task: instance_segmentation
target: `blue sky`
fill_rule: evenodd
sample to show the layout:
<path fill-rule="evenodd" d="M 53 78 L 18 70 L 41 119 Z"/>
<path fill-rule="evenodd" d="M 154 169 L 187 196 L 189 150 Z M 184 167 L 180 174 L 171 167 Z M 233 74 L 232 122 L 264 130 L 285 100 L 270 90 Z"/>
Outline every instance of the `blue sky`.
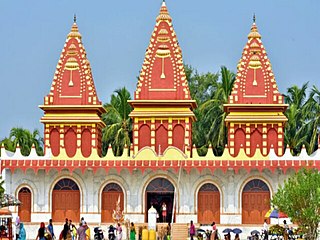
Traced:
<path fill-rule="evenodd" d="M 109 101 L 110 96 L 115 89 L 125 86 L 133 94 L 146 49 L 162 2 L 161 0 L 139 0 L 133 1 L 117 0 L 113 1 L 103 0 L 88 1 L 76 0 L 60 0 L 52 1 L 34 0 L 22 1 L 12 0 L 8 1 L 0 0 L 0 89 L 1 97 L 0 140 L 9 135 L 11 127 L 22 127 L 32 130 L 36 128 L 43 132 L 43 126 L 39 121 L 44 112 L 37 107 L 43 103 L 43 98 L 49 91 L 57 63 L 67 35 L 73 23 L 73 14 L 77 13 L 77 21 L 92 69 L 93 75 L 99 98 L 104 102 Z M 184 62 L 191 65 L 200 72 L 217 72 L 222 64 L 235 71 L 251 27 L 253 13 L 256 13 L 256 22 L 264 44 L 271 62 L 280 92 L 284 93 L 287 88 L 295 84 L 299 86 L 309 81 L 309 86 L 316 85 L 319 89 L 320 51 L 320 0 L 271 0 L 267 1 L 231 0 L 218 1 L 208 0 L 167 0 L 166 4 L 173 19 L 173 23 L 183 54 Z"/>

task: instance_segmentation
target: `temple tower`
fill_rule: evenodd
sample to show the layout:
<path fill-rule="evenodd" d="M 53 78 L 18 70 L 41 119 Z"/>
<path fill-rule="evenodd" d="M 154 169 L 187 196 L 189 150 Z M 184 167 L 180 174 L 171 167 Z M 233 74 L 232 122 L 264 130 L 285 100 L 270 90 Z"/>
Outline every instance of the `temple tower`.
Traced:
<path fill-rule="evenodd" d="M 44 112 L 44 116 L 40 119 L 44 126 L 44 132 L 45 148 L 50 147 L 54 156 L 63 156 L 71 158 L 79 154 L 85 157 L 89 157 L 92 153 L 95 155 L 101 155 L 101 147 L 102 129 L 105 125 L 100 117 L 105 111 L 101 103 L 98 98 L 93 81 L 90 64 L 87 58 L 85 49 L 81 41 L 82 37 L 78 30 L 75 18 L 70 32 L 68 35 L 58 62 L 49 94 L 44 99 L 44 104 L 39 106 Z"/>
<path fill-rule="evenodd" d="M 133 120 L 133 141 L 134 153 L 136 153 L 145 146 L 150 146 L 157 154 L 161 155 L 168 146 L 175 146 L 184 153 L 189 145 L 191 148 L 192 128 L 192 123 L 195 118 L 192 110 L 196 107 L 195 101 L 191 99 L 182 59 L 182 53 L 172 24 L 172 20 L 168 12 L 165 2 L 163 1 L 159 14 L 156 19 L 156 24 L 152 33 L 149 45 L 146 51 L 136 90 L 134 96 L 134 100 L 128 102 L 135 108 L 130 115 Z"/>
<path fill-rule="evenodd" d="M 268 58 L 255 22 L 255 17 L 249 34 L 247 43 L 244 48 L 242 55 L 237 67 L 237 76 L 228 103 L 224 105 L 225 110 L 228 115 L 225 120 L 228 128 L 228 146 L 232 156 L 238 155 L 240 148 L 245 148 L 245 153 L 249 156 L 253 156 L 256 150 L 260 150 L 263 155 L 267 155 L 272 145 L 278 155 L 283 155 L 284 129 L 284 125 L 287 120 L 284 114 L 287 106 L 284 102 L 283 96 L 279 93 L 270 62 Z"/>

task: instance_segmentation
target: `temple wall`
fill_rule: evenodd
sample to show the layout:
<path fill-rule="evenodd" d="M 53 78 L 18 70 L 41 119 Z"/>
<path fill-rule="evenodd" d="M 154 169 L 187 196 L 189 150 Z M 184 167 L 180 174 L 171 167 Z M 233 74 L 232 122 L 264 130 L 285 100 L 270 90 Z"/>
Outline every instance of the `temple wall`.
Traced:
<path fill-rule="evenodd" d="M 197 195 L 201 186 L 206 183 L 212 183 L 219 189 L 220 195 L 220 224 L 241 224 L 241 194 L 246 183 L 253 179 L 259 179 L 264 181 L 269 187 L 271 196 L 276 191 L 278 184 L 281 184 L 290 175 L 295 171 L 288 171 L 285 176 L 280 170 L 276 170 L 274 173 L 267 169 L 260 171 L 251 169 L 250 173 L 243 169 L 236 173 L 231 169 L 224 172 L 218 168 L 212 173 L 207 168 L 200 172 L 196 169 L 192 169 L 189 174 L 186 170 L 181 169 L 179 184 L 178 181 L 179 173 L 170 169 L 166 171 L 160 169 L 153 171 L 151 169 L 147 170 L 143 173 L 137 169 L 130 172 L 124 168 L 119 174 L 115 169 L 111 169 L 108 174 L 103 169 L 99 169 L 96 173 L 89 169 L 85 170 L 83 173 L 78 169 L 71 173 L 66 168 L 60 172 L 54 169 L 48 171 L 40 170 L 36 173 L 31 169 L 27 169 L 26 173 L 17 168 L 12 175 L 9 169 L 4 171 L 6 192 L 14 194 L 17 198 L 19 190 L 23 187 L 27 187 L 31 190 L 32 198 L 31 221 L 35 223 L 43 221 L 47 222 L 51 218 L 52 200 L 52 191 L 55 184 L 62 178 L 69 178 L 76 182 L 80 190 L 80 216 L 84 217 L 88 223 L 101 223 L 101 198 L 103 188 L 109 183 L 115 182 L 122 188 L 124 195 L 124 212 L 127 218 L 135 222 L 144 222 L 145 217 L 146 201 L 145 193 L 147 185 L 155 178 L 164 178 L 170 181 L 177 190 L 178 201 L 176 217 L 176 222 L 183 223 L 193 220 L 197 223 Z M 14 215 L 17 215 L 18 207 L 10 207 Z M 74 222 L 79 221 L 75 219 Z"/>

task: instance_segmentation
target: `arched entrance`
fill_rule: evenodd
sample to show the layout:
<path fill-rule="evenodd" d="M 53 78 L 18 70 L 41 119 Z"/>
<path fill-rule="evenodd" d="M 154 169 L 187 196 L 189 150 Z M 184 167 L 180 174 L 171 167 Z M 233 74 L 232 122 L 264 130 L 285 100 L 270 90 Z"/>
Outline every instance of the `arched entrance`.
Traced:
<path fill-rule="evenodd" d="M 112 219 L 113 210 L 117 209 L 116 208 L 116 204 L 120 196 L 120 208 L 122 212 L 124 209 L 124 195 L 122 190 L 120 186 L 116 183 L 108 183 L 104 188 L 102 192 L 101 211 L 101 222 L 114 222 L 113 217 Z"/>
<path fill-rule="evenodd" d="M 267 212 L 270 208 L 270 192 L 269 188 L 265 182 L 259 179 L 253 179 L 246 184 L 243 190 L 242 195 L 242 224 L 262 224 L 264 221 L 264 217 Z"/>
<path fill-rule="evenodd" d="M 18 194 L 18 198 L 21 203 L 18 208 L 18 216 L 19 216 L 21 221 L 24 222 L 31 222 L 31 192 L 29 188 L 25 187 L 21 188 Z"/>
<path fill-rule="evenodd" d="M 204 224 L 208 224 L 213 222 L 220 223 L 220 193 L 217 187 L 214 185 L 210 183 L 205 183 L 207 184 L 202 185 L 198 193 L 198 223 Z"/>
<path fill-rule="evenodd" d="M 78 185 L 72 180 L 65 177 L 55 184 L 52 194 L 52 218 L 54 222 L 64 222 L 66 218 L 71 219 L 76 222 L 80 219 L 80 193 Z"/>
<path fill-rule="evenodd" d="M 150 209 L 151 205 L 157 210 L 159 217 L 156 222 L 171 222 L 173 212 L 174 192 L 174 187 L 172 183 L 168 180 L 164 178 L 156 178 L 149 183 L 146 189 L 146 196 L 145 194 L 146 199 L 145 220 L 147 223 L 148 219 L 148 210 Z M 166 206 L 166 216 L 162 217 L 162 207 L 164 203 Z"/>

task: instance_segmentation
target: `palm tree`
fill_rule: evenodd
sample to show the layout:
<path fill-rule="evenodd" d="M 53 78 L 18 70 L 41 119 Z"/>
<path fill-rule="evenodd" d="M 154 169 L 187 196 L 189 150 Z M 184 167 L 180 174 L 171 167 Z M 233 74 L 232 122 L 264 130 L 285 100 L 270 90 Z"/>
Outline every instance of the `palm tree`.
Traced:
<path fill-rule="evenodd" d="M 103 121 L 105 122 L 106 126 L 103 130 L 103 135 L 102 139 L 103 143 L 103 154 L 105 154 L 107 147 L 111 144 L 113 151 L 116 156 L 122 155 L 124 147 L 127 146 L 129 150 L 130 148 L 132 136 L 132 121 L 129 115 L 132 110 L 132 108 L 127 101 L 132 99 L 128 91 L 124 86 L 123 88 L 115 90 L 116 95 L 112 94 L 110 103 L 103 104 L 105 109 L 106 109 L 106 113 L 102 116 Z"/>
<path fill-rule="evenodd" d="M 23 128 L 12 128 L 10 131 L 9 137 L 2 140 L 1 143 L 3 143 L 6 149 L 13 152 L 15 151 L 18 144 L 19 144 L 21 150 L 21 154 L 27 157 L 30 153 L 33 144 L 35 146 L 37 154 L 39 155 L 43 155 L 43 139 L 40 135 L 39 131 L 36 128 L 32 133 L 28 130 Z"/>
<path fill-rule="evenodd" d="M 308 142 L 306 145 L 308 153 L 310 154 L 316 150 L 317 146 L 317 141 L 319 133 L 320 123 L 320 92 L 317 88 L 316 86 L 313 86 L 308 100 L 306 104 L 306 109 L 307 117 L 308 123 L 307 121 L 308 129 Z"/>
<path fill-rule="evenodd" d="M 307 116 L 309 115 L 308 110 L 308 104 L 310 107 L 310 101 L 306 101 L 306 91 L 309 83 L 304 83 L 301 88 L 295 85 L 287 89 L 287 95 L 285 95 L 285 102 L 289 104 L 289 106 L 285 113 L 285 114 L 288 119 L 285 129 L 284 138 L 285 144 L 289 146 L 293 155 L 297 155 L 301 150 L 302 144 L 307 144 L 308 126 L 306 123 Z"/>
<path fill-rule="evenodd" d="M 203 113 L 199 110 L 202 104 L 212 98 L 217 89 L 217 83 L 219 79 L 219 73 L 212 73 L 208 72 L 204 74 L 199 74 L 196 69 L 189 65 L 184 66 L 190 92 L 192 99 L 196 100 L 197 104 L 199 107 L 196 109 L 194 111 L 197 121 L 194 122 L 192 128 L 192 142 L 196 147 L 199 155 L 201 156 L 206 155 L 209 143 L 205 137 L 206 134 L 209 130 L 209 126 L 203 122 Z"/>
<path fill-rule="evenodd" d="M 223 105 L 228 102 L 228 98 L 231 93 L 235 79 L 236 75 L 224 66 L 222 66 L 220 72 L 221 76 L 219 81 L 217 83 L 216 90 L 213 95 L 212 99 L 205 102 L 200 106 L 200 111 L 203 115 L 203 121 L 205 125 L 209 126 L 209 130 L 206 135 L 207 142 L 212 144 L 213 150 L 216 155 L 220 155 L 223 153 L 224 147 L 227 142 L 227 129 L 224 121 L 227 114 L 224 112 Z"/>

